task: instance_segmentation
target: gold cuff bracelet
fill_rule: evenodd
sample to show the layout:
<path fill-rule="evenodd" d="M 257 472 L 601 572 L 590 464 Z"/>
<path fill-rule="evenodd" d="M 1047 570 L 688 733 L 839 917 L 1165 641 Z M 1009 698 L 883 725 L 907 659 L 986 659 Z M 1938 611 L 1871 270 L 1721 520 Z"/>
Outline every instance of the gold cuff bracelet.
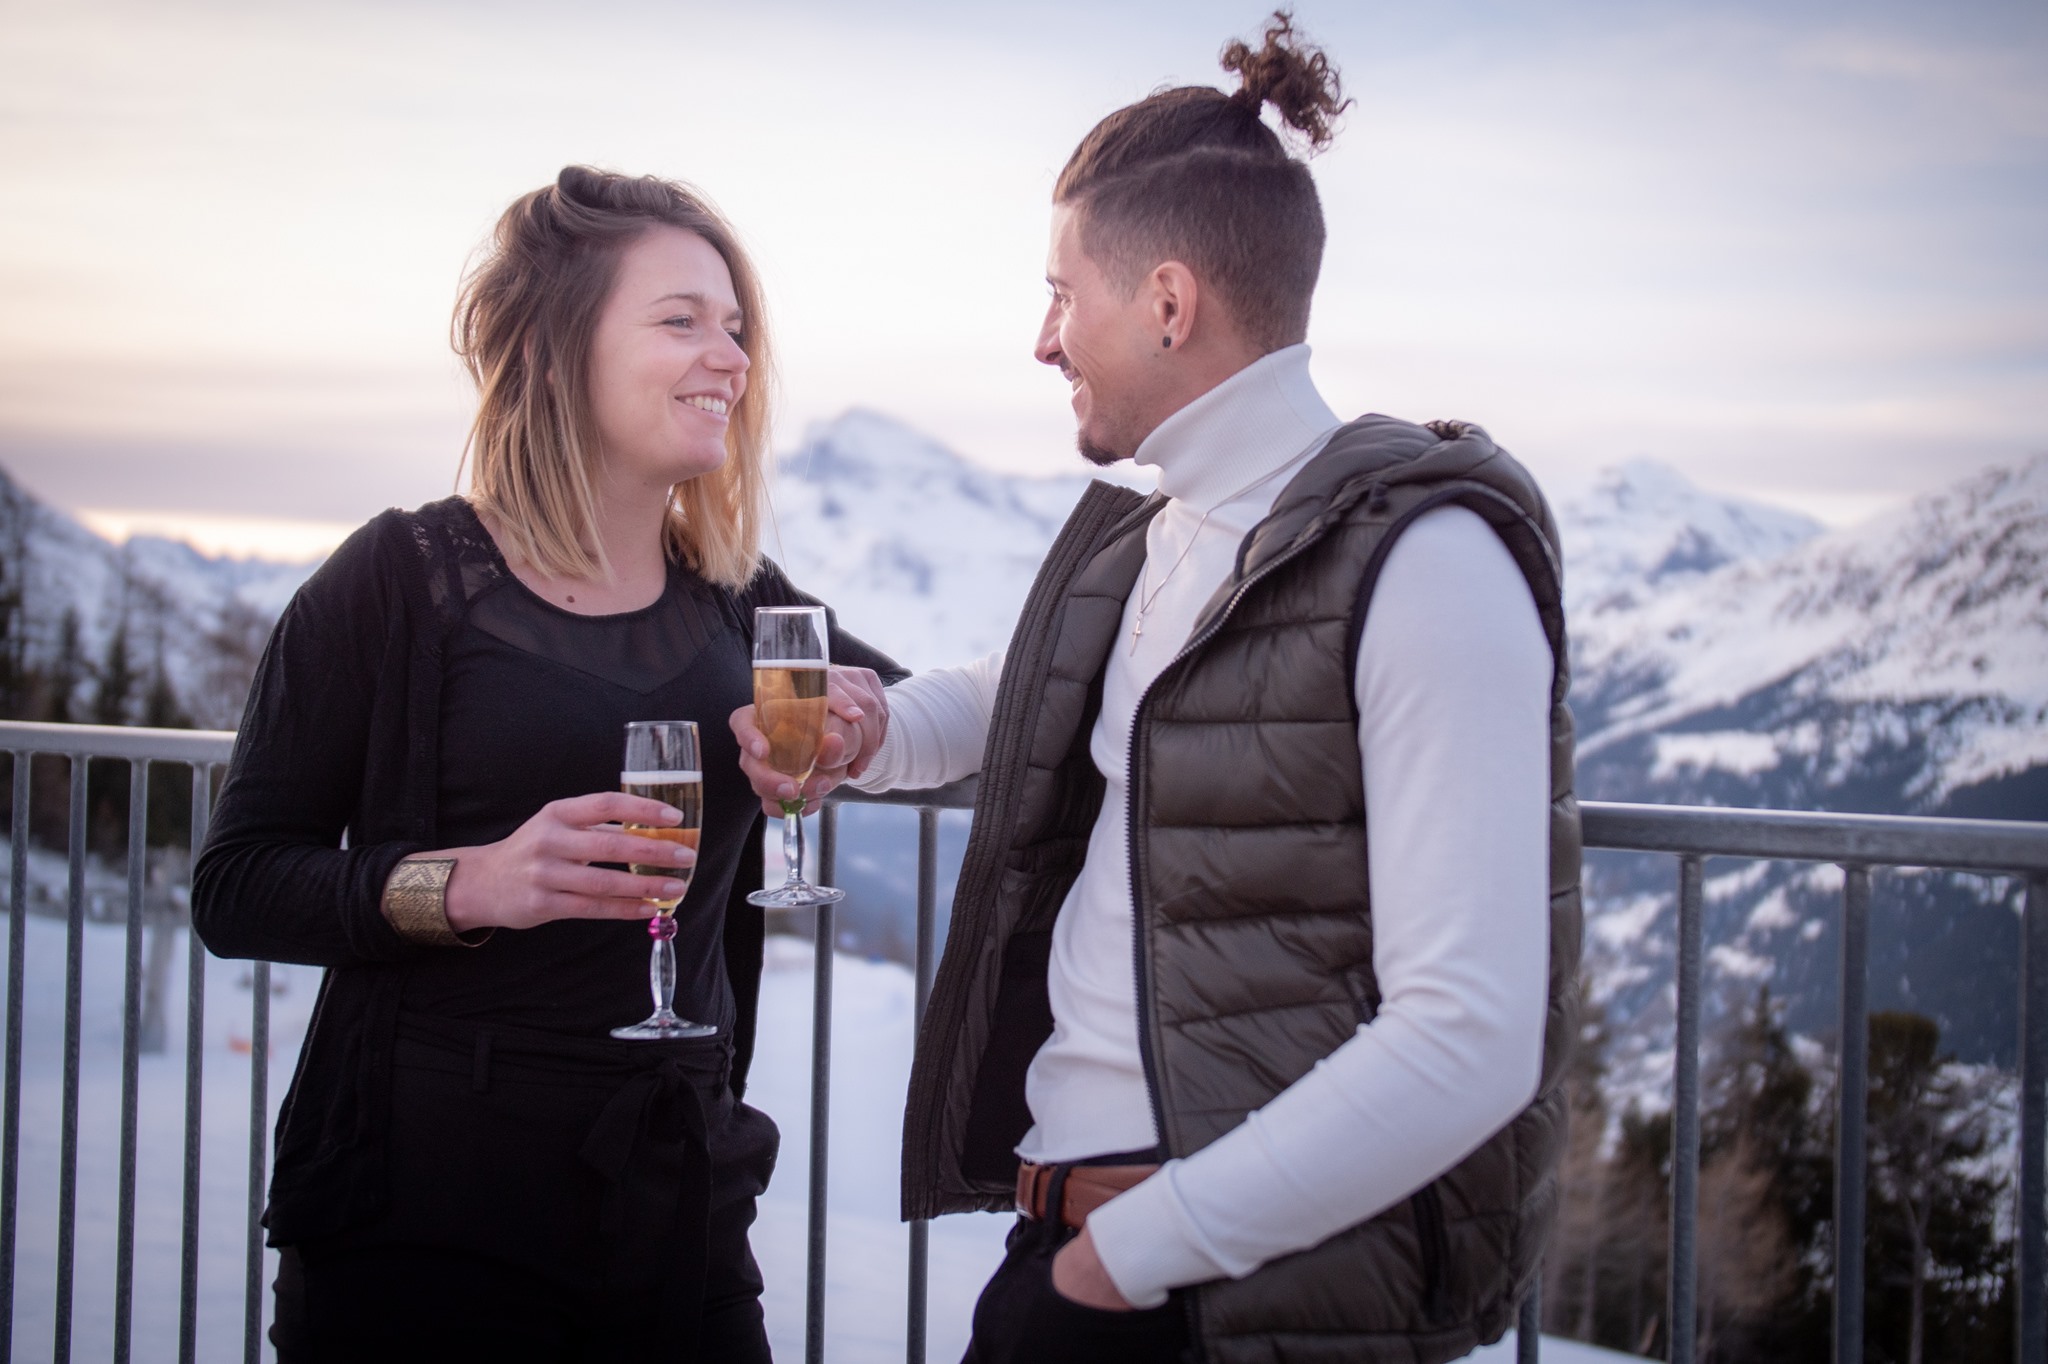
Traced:
<path fill-rule="evenodd" d="M 417 945 L 442 947 L 479 946 L 489 935 L 489 929 L 472 936 L 457 935 L 448 922 L 446 911 L 446 889 L 457 862 L 454 858 L 408 856 L 394 867 L 385 885 L 380 904 L 383 915 L 402 938 Z"/>

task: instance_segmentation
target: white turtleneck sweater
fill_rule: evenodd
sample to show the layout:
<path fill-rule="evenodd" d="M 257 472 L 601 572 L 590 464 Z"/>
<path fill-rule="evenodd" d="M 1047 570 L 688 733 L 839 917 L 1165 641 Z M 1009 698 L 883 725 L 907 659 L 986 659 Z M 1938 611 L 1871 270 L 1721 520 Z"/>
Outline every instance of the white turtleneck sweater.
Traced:
<path fill-rule="evenodd" d="M 1361 639 L 1355 681 L 1369 832 L 1369 876 L 1380 1009 L 1356 1034 L 1234 1131 L 1099 1208 L 1088 1220 L 1100 1258 L 1124 1297 L 1141 1308 L 1162 1303 L 1169 1288 L 1252 1271 L 1379 1213 L 1451 1167 L 1524 1107 L 1536 1091 L 1547 997 L 1548 711 L 1552 658 L 1525 581 L 1503 544 L 1475 513 L 1451 507 L 1424 514 L 1397 539 L 1382 568 Z M 1170 499 L 1148 526 L 1146 562 L 1110 656 L 1090 752 L 1107 785 L 1083 868 L 1055 923 L 1048 982 L 1054 1027 L 1025 1080 L 1034 1125 L 1017 1149 L 1025 1159 L 1054 1163 L 1155 1146 L 1159 1139 L 1138 1048 L 1128 841 L 1128 750 L 1134 714 L 1145 690 L 1185 644 L 1197 615 L 1232 570 L 1238 545 L 1340 423 L 1309 381 L 1306 345 L 1267 355 L 1162 422 L 1136 453 Z M 869 790 L 938 785 L 978 769 L 1001 672 L 1000 653 L 961 668 L 925 673 L 890 688 L 890 733 L 857 786 Z"/>

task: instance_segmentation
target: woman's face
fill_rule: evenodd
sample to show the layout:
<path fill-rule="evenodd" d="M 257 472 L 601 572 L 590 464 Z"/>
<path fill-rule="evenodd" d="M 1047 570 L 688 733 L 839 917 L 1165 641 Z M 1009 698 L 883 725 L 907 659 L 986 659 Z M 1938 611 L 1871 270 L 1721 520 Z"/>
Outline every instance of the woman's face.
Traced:
<path fill-rule="evenodd" d="M 623 250 L 613 288 L 600 313 L 592 342 L 590 393 L 607 479 L 628 489 L 658 495 L 673 485 L 719 467 L 726 457 L 729 414 L 744 391 L 749 361 L 738 342 L 743 322 L 729 270 L 720 254 L 700 235 L 663 224 L 648 229 Z"/>

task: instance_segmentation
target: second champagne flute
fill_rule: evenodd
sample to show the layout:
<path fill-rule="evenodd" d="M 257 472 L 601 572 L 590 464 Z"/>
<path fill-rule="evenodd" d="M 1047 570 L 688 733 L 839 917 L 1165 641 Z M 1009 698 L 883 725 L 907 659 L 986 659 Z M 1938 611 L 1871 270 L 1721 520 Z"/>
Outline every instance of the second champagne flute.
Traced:
<path fill-rule="evenodd" d="M 780 801 L 784 816 L 783 851 L 788 875 L 784 885 L 751 893 L 748 902 L 765 907 L 796 908 L 835 902 L 843 898 L 843 890 L 811 884 L 803 878 L 802 787 L 812 773 L 824 736 L 828 704 L 827 691 L 828 663 L 826 615 L 824 607 L 775 607 L 757 609 L 753 669 L 756 726 L 769 742 L 768 766 L 797 784 L 798 797 Z"/>

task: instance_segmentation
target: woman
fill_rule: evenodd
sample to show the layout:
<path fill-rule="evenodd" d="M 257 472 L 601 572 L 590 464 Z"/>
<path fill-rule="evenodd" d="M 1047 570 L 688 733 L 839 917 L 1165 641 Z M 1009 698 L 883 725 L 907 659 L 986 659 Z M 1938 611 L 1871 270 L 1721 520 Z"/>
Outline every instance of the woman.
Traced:
<path fill-rule="evenodd" d="M 761 919 L 743 897 L 760 880 L 759 817 L 724 717 L 749 700 L 753 609 L 809 601 L 757 553 L 769 351 L 756 275 L 722 217 L 684 186 L 573 167 L 508 209 L 457 305 L 454 342 L 480 388 L 470 495 L 376 518 L 341 546 L 285 610 L 263 659 L 194 880 L 194 925 L 213 952 L 330 967 L 281 1115 L 266 1227 L 281 1256 L 274 1337 L 281 1359 L 768 1359 L 748 1227 L 775 1157 L 774 1124 L 742 1103 L 761 959 Z M 648 879 L 597 864 L 649 861 L 649 842 L 602 826 L 621 821 L 675 824 L 676 810 L 616 790 L 624 723 L 641 718 L 699 721 L 705 785 L 701 854 L 660 842 L 693 875 L 678 914 L 676 1011 L 720 1028 L 700 1042 L 611 1041 L 607 1030 L 645 1014 Z M 836 730 L 824 759 L 872 753 L 884 721 L 879 678 L 901 670 L 857 640 L 834 633 Z"/>

